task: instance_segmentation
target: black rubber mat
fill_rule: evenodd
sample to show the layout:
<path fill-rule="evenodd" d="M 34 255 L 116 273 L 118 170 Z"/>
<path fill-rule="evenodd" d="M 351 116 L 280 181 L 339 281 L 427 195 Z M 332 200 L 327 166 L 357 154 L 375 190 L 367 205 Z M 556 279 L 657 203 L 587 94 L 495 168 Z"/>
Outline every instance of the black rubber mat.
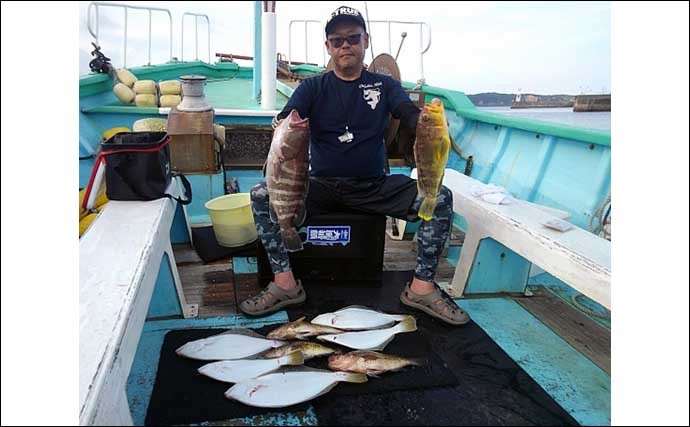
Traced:
<path fill-rule="evenodd" d="M 175 349 L 188 342 L 220 333 L 226 329 L 193 329 L 170 331 L 165 337 L 161 353 L 157 377 L 152 396 L 147 419 L 148 425 L 167 425 L 219 420 L 259 415 L 276 411 L 250 407 L 238 402 L 227 400 L 222 393 L 233 385 L 217 382 L 197 373 L 197 369 L 209 362 L 189 360 L 176 355 Z M 441 359 L 432 352 L 429 344 L 423 335 L 415 333 L 405 333 L 397 336 L 385 349 L 384 353 L 425 359 L 427 363 L 420 367 L 410 367 L 400 371 L 386 374 L 378 378 L 372 378 L 365 384 L 340 383 L 326 395 L 332 400 L 335 396 L 381 393 L 399 390 L 428 388 L 458 385 L 457 380 Z M 309 360 L 305 365 L 319 369 L 328 369 L 326 356 Z M 264 335 L 279 325 L 274 325 L 255 330 Z M 283 409 L 293 411 L 307 406 L 297 405 Z M 346 352 L 351 350 L 327 343 Z M 175 408 L 174 412 L 168 408 Z"/>
<path fill-rule="evenodd" d="M 197 253 L 204 263 L 207 263 L 235 256 L 238 257 L 254 257 L 257 253 L 257 241 L 238 247 L 226 247 L 219 245 L 215 236 L 212 226 L 202 227 L 192 228 L 192 237 L 193 245 Z"/>
<path fill-rule="evenodd" d="M 385 349 L 385 353 L 427 358 L 430 365 L 386 374 L 362 384 L 341 383 L 328 393 L 309 402 L 279 410 L 256 408 L 226 399 L 223 394 L 231 385 L 218 382 L 197 373 L 196 369 L 206 363 L 178 357 L 173 351 L 186 342 L 216 334 L 223 330 L 215 329 L 170 331 L 166 336 L 161 352 L 157 376 L 146 417 L 146 425 L 188 424 L 256 416 L 274 413 L 305 411 L 312 404 L 320 425 L 576 425 L 575 421 L 561 408 L 473 322 L 461 327 L 448 326 L 422 313 L 409 310 L 399 302 L 399 295 L 412 272 L 384 272 L 383 286 L 366 288 L 361 286 L 351 287 L 304 282 L 308 297 L 304 307 L 287 311 L 291 321 L 305 314 L 309 320 L 317 314 L 336 310 L 349 305 L 363 305 L 392 313 L 417 314 L 418 332 L 399 334 Z M 326 358 L 317 358 L 307 362 L 310 367 L 326 368 Z M 265 334 L 278 325 L 261 328 L 256 331 Z"/>

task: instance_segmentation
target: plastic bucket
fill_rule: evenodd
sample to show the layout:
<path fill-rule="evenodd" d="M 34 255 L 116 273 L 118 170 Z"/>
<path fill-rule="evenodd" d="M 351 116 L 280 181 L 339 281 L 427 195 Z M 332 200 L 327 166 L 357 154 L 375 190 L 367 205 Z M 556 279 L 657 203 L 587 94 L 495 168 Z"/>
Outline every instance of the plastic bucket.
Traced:
<path fill-rule="evenodd" d="M 238 193 L 218 197 L 207 202 L 205 206 L 209 211 L 214 233 L 219 244 L 226 247 L 237 247 L 247 244 L 256 240 L 257 235 L 250 203 L 250 193 Z"/>

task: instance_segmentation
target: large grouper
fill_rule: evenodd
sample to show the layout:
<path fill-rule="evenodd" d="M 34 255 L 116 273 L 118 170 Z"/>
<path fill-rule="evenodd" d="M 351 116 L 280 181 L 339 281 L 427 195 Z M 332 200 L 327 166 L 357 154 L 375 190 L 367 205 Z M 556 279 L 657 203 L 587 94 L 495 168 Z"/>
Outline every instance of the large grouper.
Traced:
<path fill-rule="evenodd" d="M 272 219 L 280 225 L 280 231 L 286 250 L 291 252 L 303 249 L 303 243 L 294 225 L 301 223 L 306 215 L 305 202 L 308 186 L 309 150 L 310 130 L 308 118 L 302 119 L 297 110 L 292 109 L 289 114 L 275 129 L 266 162 L 266 184 L 269 195 Z"/>

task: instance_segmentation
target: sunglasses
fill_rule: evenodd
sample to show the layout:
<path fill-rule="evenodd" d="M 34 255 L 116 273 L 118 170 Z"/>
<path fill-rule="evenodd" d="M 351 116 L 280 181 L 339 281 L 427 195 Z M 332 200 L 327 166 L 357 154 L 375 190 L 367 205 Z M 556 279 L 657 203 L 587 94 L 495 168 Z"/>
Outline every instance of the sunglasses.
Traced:
<path fill-rule="evenodd" d="M 333 37 L 328 39 L 328 41 L 331 45 L 331 46 L 335 48 L 339 48 L 343 46 L 344 42 L 347 41 L 350 46 L 358 45 L 360 43 L 362 36 L 366 33 L 360 33 L 342 37 Z"/>

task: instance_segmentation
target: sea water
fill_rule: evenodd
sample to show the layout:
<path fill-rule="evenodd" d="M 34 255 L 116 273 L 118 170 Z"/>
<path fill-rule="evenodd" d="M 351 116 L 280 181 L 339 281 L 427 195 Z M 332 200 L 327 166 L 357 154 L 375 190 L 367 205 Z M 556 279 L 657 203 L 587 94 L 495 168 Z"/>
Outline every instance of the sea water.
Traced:
<path fill-rule="evenodd" d="M 478 110 L 518 117 L 563 124 L 579 127 L 600 130 L 611 130 L 611 112 L 573 112 L 572 108 L 542 108 L 512 109 L 509 107 L 478 107 Z"/>

